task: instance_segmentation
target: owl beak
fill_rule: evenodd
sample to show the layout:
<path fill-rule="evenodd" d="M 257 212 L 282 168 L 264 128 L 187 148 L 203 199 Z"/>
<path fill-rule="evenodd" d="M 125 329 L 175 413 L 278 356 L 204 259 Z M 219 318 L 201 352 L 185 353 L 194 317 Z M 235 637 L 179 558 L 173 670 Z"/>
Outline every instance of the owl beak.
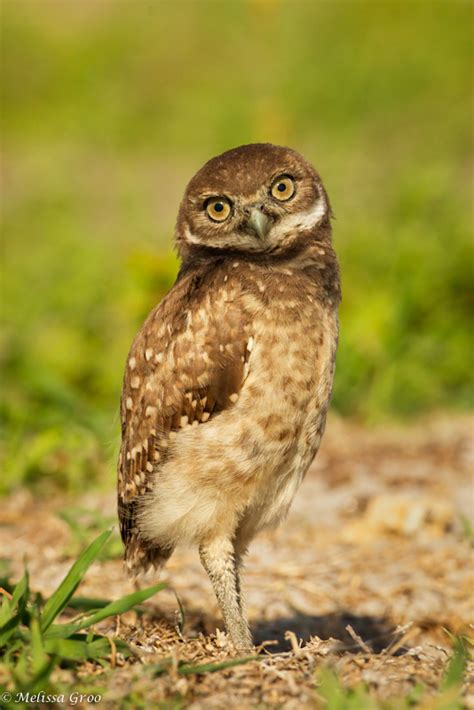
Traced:
<path fill-rule="evenodd" d="M 250 209 L 250 215 L 247 221 L 248 225 L 251 229 L 260 239 L 264 239 L 268 232 L 271 224 L 270 219 L 264 214 L 260 208 L 255 207 Z"/>

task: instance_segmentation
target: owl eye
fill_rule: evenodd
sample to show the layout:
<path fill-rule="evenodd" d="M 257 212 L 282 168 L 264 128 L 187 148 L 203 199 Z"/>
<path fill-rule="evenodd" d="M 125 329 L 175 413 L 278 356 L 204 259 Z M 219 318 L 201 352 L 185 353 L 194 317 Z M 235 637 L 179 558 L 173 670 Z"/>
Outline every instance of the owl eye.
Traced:
<path fill-rule="evenodd" d="M 292 198 L 295 193 L 295 182 L 290 176 L 282 175 L 277 178 L 273 183 L 271 189 L 271 194 L 276 200 L 281 201 L 286 201 Z"/>
<path fill-rule="evenodd" d="M 222 197 L 216 198 L 211 198 L 206 201 L 205 206 L 206 211 L 209 218 L 213 221 L 218 222 L 222 222 L 226 220 L 229 216 L 231 211 L 231 204 L 227 199 Z"/>

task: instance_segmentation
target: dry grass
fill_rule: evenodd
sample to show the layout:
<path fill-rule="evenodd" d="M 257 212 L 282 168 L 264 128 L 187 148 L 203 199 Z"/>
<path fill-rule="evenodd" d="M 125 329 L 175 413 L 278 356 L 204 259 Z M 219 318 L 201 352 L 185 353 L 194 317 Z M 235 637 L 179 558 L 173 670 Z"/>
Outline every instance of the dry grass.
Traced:
<path fill-rule="evenodd" d="M 211 708 L 260 706 L 319 707 L 317 670 L 327 663 L 334 667 L 345 687 L 365 682 L 372 697 L 383 699 L 406 696 L 419 682 L 425 686 L 424 698 L 437 691 L 453 646 L 446 629 L 453 634 L 469 634 L 472 611 L 472 574 L 470 541 L 463 521 L 473 510 L 469 449 L 472 438 L 472 422 L 466 418 L 442 418 L 430 419 L 414 428 L 370 431 L 332 418 L 323 448 L 294 503 L 289 519 L 279 530 L 262 535 L 254 544 L 247 562 L 246 584 L 249 610 L 255 641 L 263 648 L 260 659 L 213 673 L 185 675 L 178 665 L 183 660 L 196 664 L 227 661 L 230 652 L 214 599 L 195 550 L 180 550 L 171 560 L 164 576 L 179 596 L 186 613 L 184 629 L 174 591 L 167 589 L 146 605 L 143 613 L 133 611 L 101 625 L 101 631 L 128 641 L 135 655 L 127 662 L 111 650 L 111 661 L 106 667 L 88 662 L 77 671 L 60 670 L 57 680 L 75 687 L 82 683 L 102 688 L 102 708 L 155 706 L 166 701 L 174 707 Z M 66 509 L 83 521 L 77 508 L 100 511 L 99 522 L 114 514 L 114 497 L 88 492 L 78 501 L 60 499 L 46 502 L 35 500 L 23 489 L 2 503 L 0 557 L 8 561 L 10 577 L 15 580 L 22 574 L 23 557 L 27 558 L 32 588 L 48 595 L 57 585 L 71 564 L 77 542 L 71 528 L 57 513 Z M 134 589 L 123 575 L 121 561 L 113 557 L 93 566 L 79 592 L 81 596 L 115 598 Z M 466 706 L 473 707 L 472 690 L 466 681 L 464 692 Z M 173 662 L 163 670 L 157 664 L 171 656 Z"/>

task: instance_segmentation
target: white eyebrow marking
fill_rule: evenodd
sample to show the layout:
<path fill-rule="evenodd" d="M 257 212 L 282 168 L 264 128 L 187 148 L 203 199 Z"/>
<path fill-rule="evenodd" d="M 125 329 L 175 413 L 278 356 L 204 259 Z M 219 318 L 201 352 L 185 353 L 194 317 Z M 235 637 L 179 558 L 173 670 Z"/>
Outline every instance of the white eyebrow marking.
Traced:
<path fill-rule="evenodd" d="M 189 242 L 196 244 L 200 244 L 201 243 L 201 239 L 193 234 L 190 229 L 188 225 L 186 224 L 184 231 L 185 237 L 185 239 Z"/>
<path fill-rule="evenodd" d="M 320 222 L 327 212 L 327 204 L 322 194 L 309 209 L 301 212 L 283 217 L 280 221 L 269 233 L 273 236 L 283 236 L 295 230 L 308 230 L 316 226 Z"/>

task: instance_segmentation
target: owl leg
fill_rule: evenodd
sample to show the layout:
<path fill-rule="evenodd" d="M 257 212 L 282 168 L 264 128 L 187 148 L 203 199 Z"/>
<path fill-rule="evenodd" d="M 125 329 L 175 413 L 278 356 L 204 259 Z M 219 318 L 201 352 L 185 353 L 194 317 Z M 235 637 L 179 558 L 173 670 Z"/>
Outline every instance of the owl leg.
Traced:
<path fill-rule="evenodd" d="M 227 538 L 217 538 L 208 543 L 201 545 L 200 550 L 201 561 L 211 581 L 222 613 L 226 629 L 237 651 L 250 651 L 253 647 L 252 640 L 241 597 L 238 564 L 235 558 L 234 547 L 231 540 Z"/>
<path fill-rule="evenodd" d="M 234 559 L 235 573 L 237 597 L 239 607 L 241 615 L 246 625 L 247 629 L 249 629 L 247 610 L 245 598 L 242 588 L 242 576 L 243 562 L 244 554 L 239 554 L 236 550 Z M 251 640 L 251 634 L 250 637 Z"/>
<path fill-rule="evenodd" d="M 242 572 L 244 564 L 244 559 L 247 552 L 247 544 L 243 544 L 240 540 L 234 540 L 234 560 L 235 568 L 236 586 L 239 606 L 242 614 L 248 626 L 247 615 L 247 610 L 245 600 L 245 596 L 242 589 Z"/>
<path fill-rule="evenodd" d="M 256 533 L 254 522 L 244 518 L 236 532 L 233 541 L 234 548 L 235 568 L 236 582 L 238 597 L 242 615 L 247 622 L 247 610 L 245 600 L 245 595 L 243 594 L 241 580 L 245 557 L 248 551 L 248 548 Z"/>

